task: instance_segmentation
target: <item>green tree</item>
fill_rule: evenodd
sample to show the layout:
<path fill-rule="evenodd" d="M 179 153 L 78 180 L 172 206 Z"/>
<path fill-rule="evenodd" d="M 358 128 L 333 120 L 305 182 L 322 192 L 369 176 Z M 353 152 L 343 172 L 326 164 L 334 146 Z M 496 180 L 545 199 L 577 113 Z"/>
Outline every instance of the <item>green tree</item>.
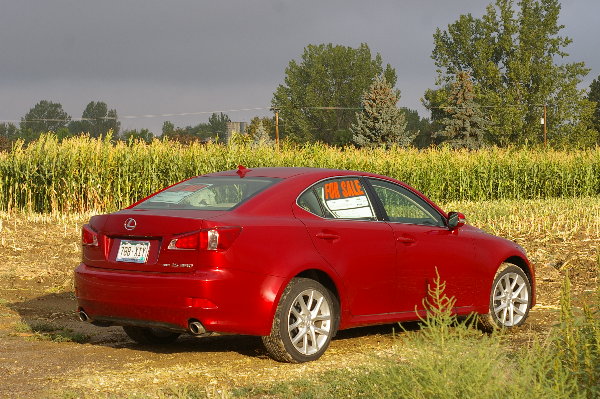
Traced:
<path fill-rule="evenodd" d="M 345 144 L 351 140 L 350 126 L 355 122 L 355 110 L 360 108 L 361 96 L 369 87 L 375 78 L 384 75 L 391 87 L 396 85 L 396 72 L 389 64 L 383 69 L 381 55 L 377 54 L 373 57 L 367 44 L 362 44 L 357 48 L 328 44 L 306 46 L 300 61 L 291 60 L 286 68 L 284 84 L 278 86 L 272 100 L 272 105 L 280 110 L 281 134 L 297 142 L 320 141 L 331 144 Z M 322 109 L 328 107 L 336 107 L 348 109 Z"/>
<path fill-rule="evenodd" d="M 21 119 L 20 125 L 21 135 L 25 140 L 32 140 L 37 138 L 42 133 L 51 131 L 56 132 L 67 126 L 71 118 L 63 109 L 61 104 L 45 100 L 41 100 Z"/>
<path fill-rule="evenodd" d="M 12 123 L 0 123 L 0 137 L 3 137 L 9 140 L 13 140 L 17 138 L 19 134 L 19 131 L 16 125 Z"/>
<path fill-rule="evenodd" d="M 600 132 L 600 75 L 598 78 L 594 79 L 589 88 L 589 92 L 587 98 L 591 102 L 593 103 L 594 107 L 593 123 L 594 129 L 598 132 Z"/>
<path fill-rule="evenodd" d="M 10 151 L 12 147 L 12 143 L 19 137 L 19 131 L 16 125 L 12 123 L 0 123 L 0 151 Z"/>
<path fill-rule="evenodd" d="M 208 123 L 210 127 L 211 136 L 215 137 L 217 136 L 223 138 L 226 136 L 227 130 L 227 123 L 232 121 L 227 114 L 222 113 L 216 114 L 218 113 L 213 113 L 209 118 Z"/>
<path fill-rule="evenodd" d="M 404 112 L 406 123 L 406 131 L 410 134 L 416 136 L 412 144 L 418 148 L 424 148 L 429 147 L 432 143 L 433 123 L 427 118 L 421 118 L 416 110 L 403 107 L 400 109 Z"/>
<path fill-rule="evenodd" d="M 69 127 L 70 131 L 74 134 L 85 133 L 89 133 L 91 137 L 100 137 L 106 135 L 109 130 L 112 130 L 115 135 L 118 135 L 120 128 L 120 123 L 115 109 L 109 109 L 106 103 L 100 101 L 96 102 L 92 101 L 86 107 L 82 114 L 82 120 L 72 122 Z"/>
<path fill-rule="evenodd" d="M 174 133 L 176 129 L 175 126 L 172 122 L 168 121 L 164 121 L 163 123 L 162 130 L 162 136 L 168 136 Z"/>
<path fill-rule="evenodd" d="M 366 146 L 366 147 L 397 144 L 405 147 L 411 145 L 413 139 L 416 134 L 409 134 L 405 131 L 406 126 L 405 113 L 396 106 L 400 96 L 399 90 L 394 90 L 392 86 L 386 81 L 385 77 L 378 77 L 364 94 L 362 101 L 363 111 L 356 113 L 356 123 L 351 126 L 351 130 L 353 134 L 353 142 L 360 146 Z"/>
<path fill-rule="evenodd" d="M 485 128 L 486 122 L 482 115 L 481 109 L 475 101 L 475 96 L 473 84 L 469 75 L 467 72 L 462 71 L 457 73 L 457 79 L 452 85 L 452 89 L 448 100 L 449 104 L 445 109 L 447 116 L 441 122 L 445 129 L 438 132 L 434 136 L 440 143 L 448 145 L 453 148 L 462 148 L 477 149 L 484 145 Z"/>
<path fill-rule="evenodd" d="M 577 85 L 588 72 L 583 63 L 556 64 L 557 60 L 567 55 L 564 49 L 571 43 L 571 39 L 558 35 L 563 26 L 558 23 L 561 5 L 558 0 L 520 0 L 516 12 L 513 0 L 496 0 L 495 4 L 488 5 L 486 13 L 481 19 L 474 18 L 471 14 L 463 15 L 443 32 L 438 28 L 434 35 L 434 48 L 432 56 L 438 69 L 437 83 L 447 94 L 448 86 L 460 71 L 469 71 L 478 94 L 479 103 L 488 111 L 489 131 L 494 142 L 501 145 L 512 143 L 541 142 L 541 131 L 539 122 L 544 104 L 549 104 L 548 125 L 552 131 L 552 137 L 558 141 L 563 137 L 576 136 L 587 131 L 590 123 L 588 116 L 590 105 Z M 431 99 L 440 100 L 445 96 L 429 92 L 430 104 L 436 104 Z"/>
<path fill-rule="evenodd" d="M 142 140 L 149 143 L 154 139 L 153 133 L 149 129 L 143 128 L 139 130 L 137 129 L 132 129 L 124 130 L 120 135 L 122 140 L 129 142 L 135 140 Z"/>

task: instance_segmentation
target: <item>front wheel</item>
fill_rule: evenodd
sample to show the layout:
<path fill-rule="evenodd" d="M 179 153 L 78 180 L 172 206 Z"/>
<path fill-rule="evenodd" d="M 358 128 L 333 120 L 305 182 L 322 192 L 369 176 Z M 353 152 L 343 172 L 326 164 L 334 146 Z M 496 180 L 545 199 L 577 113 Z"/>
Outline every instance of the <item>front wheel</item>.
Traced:
<path fill-rule="evenodd" d="M 489 314 L 479 317 L 484 328 L 489 330 L 501 328 L 514 327 L 522 325 L 527 317 L 532 304 L 532 293 L 531 284 L 528 278 L 521 268 L 511 264 L 503 264 L 499 269 L 494 279 L 490 295 Z"/>
<path fill-rule="evenodd" d="M 310 279 L 302 278 L 294 278 L 285 289 L 282 295 L 274 317 L 271 334 L 261 338 L 270 356 L 279 361 L 297 363 L 310 361 L 318 359 L 326 350 L 334 334 L 337 326 L 338 310 L 338 302 L 328 289 L 318 282 Z"/>

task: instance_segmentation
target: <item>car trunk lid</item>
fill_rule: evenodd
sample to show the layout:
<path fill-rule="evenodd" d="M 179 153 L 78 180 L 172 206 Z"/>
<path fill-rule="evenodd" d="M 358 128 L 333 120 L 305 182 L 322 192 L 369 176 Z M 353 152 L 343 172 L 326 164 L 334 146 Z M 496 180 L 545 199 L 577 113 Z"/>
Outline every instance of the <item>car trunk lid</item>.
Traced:
<path fill-rule="evenodd" d="M 201 251 L 197 249 L 174 249 L 168 247 L 172 240 L 200 230 L 206 227 L 206 219 L 224 212 L 206 211 L 126 210 L 110 214 L 95 216 L 91 219 L 89 225 L 93 231 L 98 232 L 98 246 L 83 246 L 83 261 L 90 266 L 109 269 L 135 271 L 171 273 L 175 272 L 184 273 L 191 272 L 198 268 L 201 257 Z"/>

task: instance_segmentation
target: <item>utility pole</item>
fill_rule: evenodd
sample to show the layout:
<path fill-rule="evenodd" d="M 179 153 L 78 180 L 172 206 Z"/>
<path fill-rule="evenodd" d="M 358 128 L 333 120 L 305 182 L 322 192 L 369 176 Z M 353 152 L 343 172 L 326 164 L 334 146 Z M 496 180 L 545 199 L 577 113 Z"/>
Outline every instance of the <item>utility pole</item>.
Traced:
<path fill-rule="evenodd" d="M 546 111 L 547 104 L 544 104 L 544 147 L 545 149 L 548 145 L 548 127 L 547 117 L 548 115 Z"/>
<path fill-rule="evenodd" d="M 276 107 L 272 107 L 271 109 L 275 114 L 275 137 L 276 147 L 278 151 L 279 149 L 279 111 L 280 109 Z"/>

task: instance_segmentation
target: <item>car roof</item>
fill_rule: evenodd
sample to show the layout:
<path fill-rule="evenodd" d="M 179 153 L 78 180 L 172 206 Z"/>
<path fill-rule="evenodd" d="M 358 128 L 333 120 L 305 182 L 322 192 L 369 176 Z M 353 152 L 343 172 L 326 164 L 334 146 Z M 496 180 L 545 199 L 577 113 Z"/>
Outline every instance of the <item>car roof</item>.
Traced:
<path fill-rule="evenodd" d="M 309 175 L 326 177 L 329 176 L 354 175 L 375 176 L 374 174 L 363 172 L 344 170 L 319 168 L 301 167 L 270 167 L 248 168 L 241 165 L 237 168 L 239 169 L 212 173 L 203 175 L 201 176 L 214 177 L 222 176 L 257 177 L 278 178 L 285 179 L 302 175 L 306 176 Z"/>

